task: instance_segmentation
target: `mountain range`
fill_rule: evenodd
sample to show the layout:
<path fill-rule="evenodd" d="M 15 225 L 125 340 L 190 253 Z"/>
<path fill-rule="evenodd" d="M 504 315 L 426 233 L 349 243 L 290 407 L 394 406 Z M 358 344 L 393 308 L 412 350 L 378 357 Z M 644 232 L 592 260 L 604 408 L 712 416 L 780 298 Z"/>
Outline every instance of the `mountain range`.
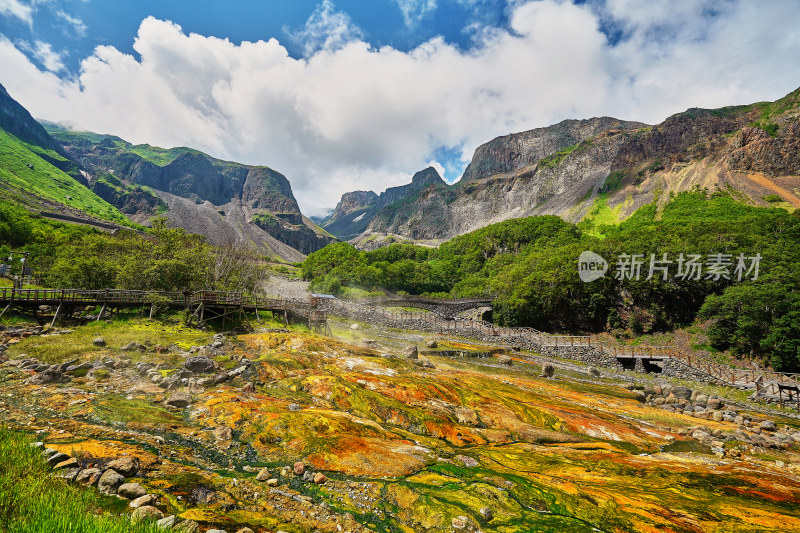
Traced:
<path fill-rule="evenodd" d="M 800 208 L 800 88 L 778 101 L 713 109 L 689 109 L 653 126 L 609 117 L 563 121 L 551 126 L 498 137 L 478 147 L 460 180 L 449 186 L 431 166 L 414 174 L 410 183 L 381 192 L 357 191 L 345 193 L 331 214 L 317 223 L 302 215 L 287 178 L 271 168 L 223 161 L 187 147 L 166 149 L 130 143 L 116 136 L 74 131 L 57 124 L 37 121 L 0 86 L 0 195 L 43 214 L 127 226 L 145 225 L 155 216 L 165 216 L 172 225 L 206 236 L 212 244 L 249 246 L 277 259 L 295 261 L 335 240 L 348 240 L 368 250 L 393 242 L 408 241 L 432 245 L 502 220 L 551 213 L 573 222 L 618 223 L 641 206 L 655 201 L 662 207 L 674 193 L 689 190 L 726 193 L 749 204 Z"/>

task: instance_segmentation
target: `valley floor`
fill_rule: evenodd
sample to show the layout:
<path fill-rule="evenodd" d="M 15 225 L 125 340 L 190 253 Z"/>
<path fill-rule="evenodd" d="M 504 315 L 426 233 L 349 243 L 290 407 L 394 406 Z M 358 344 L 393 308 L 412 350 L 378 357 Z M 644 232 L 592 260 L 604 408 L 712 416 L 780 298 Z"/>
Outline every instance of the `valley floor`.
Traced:
<path fill-rule="evenodd" d="M 333 337 L 316 335 L 300 327 L 269 324 L 252 334 L 226 335 L 188 330 L 176 322 L 130 321 L 90 324 L 65 332 L 11 339 L 0 367 L 0 424 L 34 434 L 45 446 L 75 458 L 54 471 L 59 475 L 97 485 L 99 474 L 124 462 L 137 464 L 120 475 L 152 496 L 153 515 L 174 516 L 178 526 L 266 532 L 605 531 L 800 531 L 800 420 L 776 409 L 767 416 L 718 390 L 624 373 L 593 376 L 581 365 L 556 361 L 553 377 L 541 377 L 542 361 L 536 354 L 478 345 L 464 339 L 333 321 Z M 652 403 L 682 402 L 725 413 L 719 420 L 669 412 Z M 134 494 L 106 482 L 98 483 L 105 492 Z M 110 503 L 107 512 L 127 514 L 133 509 Z M 85 473 L 96 467 L 97 477 Z"/>

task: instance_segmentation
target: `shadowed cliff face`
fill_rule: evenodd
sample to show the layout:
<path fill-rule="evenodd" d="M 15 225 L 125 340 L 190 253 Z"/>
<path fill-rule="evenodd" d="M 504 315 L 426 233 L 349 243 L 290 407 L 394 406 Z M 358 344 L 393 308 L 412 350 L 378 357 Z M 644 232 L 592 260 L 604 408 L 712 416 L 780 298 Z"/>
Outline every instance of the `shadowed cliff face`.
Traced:
<path fill-rule="evenodd" d="M 433 187 L 420 191 L 413 201 L 397 202 L 374 213 L 368 226 L 355 242 L 366 249 L 392 240 L 375 239 L 380 235 L 436 243 L 503 220 L 534 215 L 554 214 L 574 223 L 604 210 L 620 221 L 646 203 L 667 201 L 669 194 L 696 189 L 734 193 L 757 205 L 768 205 L 765 197 L 777 195 L 784 206 L 800 208 L 800 89 L 775 102 L 710 110 L 692 109 L 672 116 L 653 127 L 606 117 L 580 121 L 571 120 L 543 128 L 497 138 L 479 147 L 460 181 L 452 186 Z"/>
<path fill-rule="evenodd" d="M 297 260 L 335 240 L 302 216 L 288 180 L 281 174 L 267 167 L 246 165 L 218 160 L 189 148 L 162 149 L 145 145 L 134 146 L 116 137 L 69 132 L 53 127 L 53 134 L 67 153 L 87 169 L 92 181 L 91 186 L 102 193 L 103 198 L 122 209 L 135 220 L 143 222 L 155 214 L 162 213 L 175 225 L 206 236 L 211 243 L 221 245 L 235 244 L 248 246 L 254 243 L 267 253 L 290 260 Z M 116 181 L 117 185 L 112 191 L 103 182 Z M 277 221 L 273 224 L 262 223 L 267 218 Z M 152 194 L 142 194 L 141 187 Z"/>

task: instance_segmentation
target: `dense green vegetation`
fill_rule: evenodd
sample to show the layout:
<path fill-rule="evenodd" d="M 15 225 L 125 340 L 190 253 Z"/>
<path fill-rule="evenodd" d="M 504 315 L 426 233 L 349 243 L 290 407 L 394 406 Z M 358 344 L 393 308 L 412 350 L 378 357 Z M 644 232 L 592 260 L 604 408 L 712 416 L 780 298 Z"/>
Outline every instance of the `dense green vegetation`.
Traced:
<path fill-rule="evenodd" d="M 40 451 L 29 446 L 31 439 L 22 433 L 11 431 L 4 427 L 0 427 L 0 483 L 0 532 L 16 533 L 68 532 L 95 533 L 144 533 L 160 531 L 152 522 L 148 524 L 132 524 L 126 514 L 110 514 L 109 509 L 124 509 L 117 497 L 100 495 L 96 489 L 75 487 L 51 476 Z"/>
<path fill-rule="evenodd" d="M 52 160 L 65 159 L 53 151 L 48 151 L 22 141 L 0 129 L 0 179 L 13 189 L 18 189 L 48 199 L 76 207 L 94 216 L 123 225 L 133 226 L 132 222 L 117 209 L 99 197 L 73 178 L 46 160 L 41 156 L 46 156 Z"/>
<path fill-rule="evenodd" d="M 207 244 L 203 237 L 186 233 L 183 229 L 167 228 L 165 219 L 157 219 L 147 234 L 125 230 L 113 235 L 84 227 L 55 222 L 31 216 L 25 209 L 10 202 L 0 201 L 0 257 L 6 258 L 11 247 L 29 252 L 29 264 L 39 285 L 49 287 L 94 289 L 113 288 L 174 291 L 204 289 L 255 292 L 267 269 L 253 256 L 242 250 L 220 249 Z M 22 270 L 15 264 L 15 272 Z"/>
<path fill-rule="evenodd" d="M 489 295 L 495 298 L 494 321 L 508 325 L 531 326 L 548 331 L 600 331 L 604 329 L 637 333 L 671 329 L 692 323 L 697 318 L 711 321 L 710 340 L 716 348 L 730 348 L 734 353 L 769 359 L 780 370 L 800 370 L 800 219 L 800 215 L 776 208 L 760 208 L 744 205 L 719 192 L 709 197 L 701 192 L 678 194 L 661 211 L 656 204 L 647 205 L 616 226 L 574 225 L 552 216 L 533 217 L 502 222 L 445 242 L 437 249 L 397 244 L 366 253 L 338 242 L 310 255 L 301 267 L 303 277 L 312 281 L 312 290 L 341 294 L 351 287 L 370 291 L 380 288 L 416 294 L 459 297 Z M 578 276 L 578 256 L 588 249 L 607 259 L 610 268 L 605 277 L 586 284 Z M 639 279 L 618 279 L 618 260 L 626 254 L 642 254 Z M 699 254 L 700 279 L 677 276 L 679 255 Z M 716 254 L 725 254 L 727 279 L 708 269 Z M 656 269 L 648 279 L 651 253 L 656 261 L 666 258 L 667 275 Z M 760 253 L 759 274 L 745 272 Z M 737 256 L 744 256 L 741 280 L 737 280 Z"/>

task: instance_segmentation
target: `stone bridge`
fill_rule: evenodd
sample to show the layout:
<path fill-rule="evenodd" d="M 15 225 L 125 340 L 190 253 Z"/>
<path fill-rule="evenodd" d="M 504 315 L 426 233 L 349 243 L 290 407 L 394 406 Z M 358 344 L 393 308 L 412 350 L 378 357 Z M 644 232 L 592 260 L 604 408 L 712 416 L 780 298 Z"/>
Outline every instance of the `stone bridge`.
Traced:
<path fill-rule="evenodd" d="M 468 298 L 449 300 L 443 300 L 426 298 L 414 296 L 388 296 L 371 302 L 369 304 L 385 307 L 407 307 L 427 310 L 444 319 L 451 320 L 460 313 L 467 310 L 485 307 L 492 307 L 492 298 Z"/>

